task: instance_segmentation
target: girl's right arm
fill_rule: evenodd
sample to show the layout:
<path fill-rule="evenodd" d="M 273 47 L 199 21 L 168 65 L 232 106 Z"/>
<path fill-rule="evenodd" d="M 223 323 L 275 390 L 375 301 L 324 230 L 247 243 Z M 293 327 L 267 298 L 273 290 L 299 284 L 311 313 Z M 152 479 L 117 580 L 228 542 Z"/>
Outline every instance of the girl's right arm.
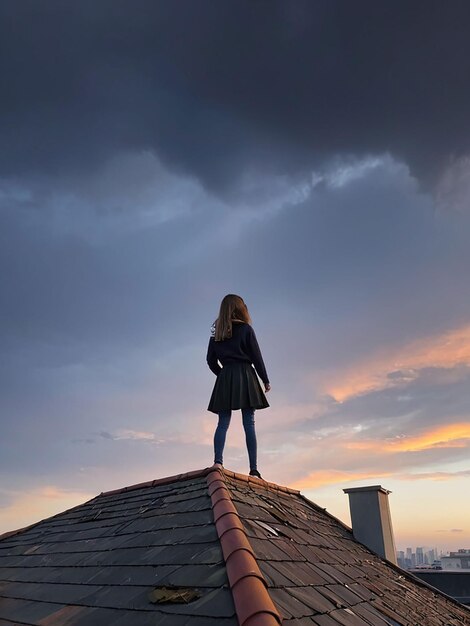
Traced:
<path fill-rule="evenodd" d="M 251 359 L 256 371 L 263 382 L 265 386 L 265 390 L 269 391 L 271 387 L 259 346 L 257 340 L 256 335 L 252 327 L 248 325 L 247 343 L 250 354 Z"/>

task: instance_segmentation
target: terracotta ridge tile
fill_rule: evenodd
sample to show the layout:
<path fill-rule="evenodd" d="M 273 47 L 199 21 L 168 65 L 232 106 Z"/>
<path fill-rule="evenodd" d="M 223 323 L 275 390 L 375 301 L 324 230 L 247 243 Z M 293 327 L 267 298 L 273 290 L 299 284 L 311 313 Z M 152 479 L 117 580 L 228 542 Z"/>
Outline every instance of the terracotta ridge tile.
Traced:
<path fill-rule="evenodd" d="M 282 619 L 276 609 L 263 582 L 258 577 L 248 576 L 239 580 L 237 584 L 232 587 L 232 593 L 237 614 L 240 626 L 246 626 L 248 621 L 253 626 L 259 626 L 260 623 L 277 625 L 282 623 Z M 269 600 L 270 606 L 265 602 L 264 594 Z M 261 621 L 262 617 L 265 620 Z"/>
<path fill-rule="evenodd" d="M 272 621 L 273 617 L 271 615 L 260 613 L 262 614 L 256 614 L 246 620 L 244 626 L 272 626 L 272 624 L 277 624 L 277 621 L 275 622 Z"/>
<path fill-rule="evenodd" d="M 226 500 L 232 502 L 228 498 L 226 494 L 226 490 L 222 489 L 224 488 L 219 487 L 218 489 L 213 492 L 214 493 L 210 494 L 211 497 L 213 507 L 214 506 L 219 502 Z"/>
<path fill-rule="evenodd" d="M 219 538 L 229 530 L 236 529 L 243 530 L 242 524 L 237 513 L 230 512 L 223 516 L 219 518 L 216 522 L 216 528 L 218 532 Z"/>
<path fill-rule="evenodd" d="M 216 480 L 211 483 L 208 487 L 208 492 L 211 497 L 217 490 L 226 488 L 225 487 L 225 483 L 221 480 Z"/>
<path fill-rule="evenodd" d="M 248 482 L 248 477 L 224 470 L 221 465 L 214 465 L 206 477 L 213 510 L 214 519 L 226 565 L 227 574 L 237 616 L 240 626 L 277 626 L 282 623 L 282 618 L 270 596 L 267 588 L 267 584 L 259 568 L 252 548 L 250 544 L 237 511 L 231 498 L 230 492 L 225 482 L 225 474 Z"/>

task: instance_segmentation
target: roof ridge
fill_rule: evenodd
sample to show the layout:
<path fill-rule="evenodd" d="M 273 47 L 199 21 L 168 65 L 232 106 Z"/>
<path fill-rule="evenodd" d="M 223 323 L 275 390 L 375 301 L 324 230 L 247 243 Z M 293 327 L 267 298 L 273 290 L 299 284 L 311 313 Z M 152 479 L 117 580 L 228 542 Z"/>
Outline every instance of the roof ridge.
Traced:
<path fill-rule="evenodd" d="M 267 584 L 258 566 L 255 555 L 246 534 L 237 511 L 232 501 L 230 493 L 225 482 L 225 474 L 232 476 L 241 477 L 248 482 L 248 477 L 244 475 L 237 476 L 234 472 L 227 471 L 220 464 L 215 464 L 207 475 L 208 492 L 211 498 L 214 521 L 225 561 L 227 574 L 240 626 L 277 626 L 282 623 L 282 618 L 272 600 L 267 588 Z"/>
<path fill-rule="evenodd" d="M 146 481 L 118 489 L 101 492 L 98 497 L 119 494 L 143 488 L 163 485 L 190 478 L 205 477 L 216 467 L 222 468 L 225 475 L 247 482 L 261 483 L 268 486 L 273 489 L 288 493 L 299 495 L 301 491 L 285 486 L 283 486 L 254 477 L 232 471 L 216 464 L 202 469 L 191 471 L 157 479 Z"/>
<path fill-rule="evenodd" d="M 23 527 L 10 531 L 0 534 L 0 541 L 2 541 L 18 534 L 36 527 L 43 523 L 63 515 L 83 506 L 92 502 L 100 496 L 94 496 L 94 497 L 86 501 L 65 510 L 33 523 Z"/>
<path fill-rule="evenodd" d="M 198 470 L 194 470 L 187 472 L 152 480 L 139 483 L 126 487 L 108 491 L 100 493 L 98 497 L 113 495 L 124 493 L 143 488 L 163 485 L 190 478 L 205 477 L 214 468 L 210 467 Z"/>
<path fill-rule="evenodd" d="M 214 470 L 215 465 L 201 469 L 187 472 L 139 483 L 125 487 L 102 492 L 91 499 L 48 517 L 20 528 L 0 533 L 0 541 L 4 540 L 35 527 L 42 523 L 89 503 L 101 497 L 134 491 L 142 488 L 151 487 L 168 484 L 178 481 L 192 478 L 205 477 Z M 247 482 L 262 483 L 273 489 L 287 493 L 291 493 L 301 495 L 300 491 L 284 486 L 262 480 L 223 468 L 223 472 L 228 476 Z"/>
<path fill-rule="evenodd" d="M 269 482 L 263 479 L 258 478 L 254 476 L 238 473 L 220 466 L 224 474 L 232 478 L 236 478 L 245 482 L 252 482 L 256 484 L 261 484 L 275 490 L 296 495 L 301 495 L 301 491 L 285 486 L 279 485 L 276 483 Z"/>

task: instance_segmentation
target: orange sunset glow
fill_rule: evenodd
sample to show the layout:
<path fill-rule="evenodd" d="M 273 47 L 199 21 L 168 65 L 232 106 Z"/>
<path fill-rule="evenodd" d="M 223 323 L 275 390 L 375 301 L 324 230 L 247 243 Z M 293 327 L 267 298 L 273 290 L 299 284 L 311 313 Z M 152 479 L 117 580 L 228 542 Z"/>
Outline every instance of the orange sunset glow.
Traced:
<path fill-rule="evenodd" d="M 305 490 L 318 488 L 329 485 L 340 484 L 358 480 L 368 479 L 370 476 L 370 472 L 350 472 L 334 470 L 323 470 L 313 472 L 304 477 L 293 484 L 292 487 L 299 490 Z M 385 477 L 390 475 L 390 472 L 379 472 L 375 477 Z"/>
<path fill-rule="evenodd" d="M 406 452 L 412 452 L 424 450 L 432 448 L 462 448 L 470 445 L 470 422 L 468 423 L 459 423 L 440 426 L 413 437 L 405 437 L 388 441 L 375 441 L 353 442 L 346 443 L 344 447 L 354 450 L 373 450 L 387 453 Z"/>
<path fill-rule="evenodd" d="M 362 362 L 356 363 L 344 370 L 334 374 L 329 374 L 326 379 L 320 381 L 320 386 L 324 392 L 330 395 L 340 402 L 361 394 L 378 390 L 394 385 L 397 382 L 386 377 L 389 373 L 398 370 L 404 370 L 402 380 L 409 381 L 415 377 L 414 371 L 424 367 L 434 367 L 449 368 L 459 364 L 470 364 L 470 323 L 460 327 L 440 334 L 422 338 L 400 347 L 387 347 Z"/>

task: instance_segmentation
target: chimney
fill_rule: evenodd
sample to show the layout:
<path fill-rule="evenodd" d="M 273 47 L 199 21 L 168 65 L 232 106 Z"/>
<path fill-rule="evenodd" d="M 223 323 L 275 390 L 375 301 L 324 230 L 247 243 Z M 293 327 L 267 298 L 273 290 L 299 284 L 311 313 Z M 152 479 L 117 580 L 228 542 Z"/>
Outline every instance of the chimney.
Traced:
<path fill-rule="evenodd" d="M 378 555 L 396 565 L 396 552 L 391 520 L 388 496 L 390 492 L 379 485 L 344 489 L 344 493 L 348 493 L 353 534 L 356 540 L 362 543 Z"/>

